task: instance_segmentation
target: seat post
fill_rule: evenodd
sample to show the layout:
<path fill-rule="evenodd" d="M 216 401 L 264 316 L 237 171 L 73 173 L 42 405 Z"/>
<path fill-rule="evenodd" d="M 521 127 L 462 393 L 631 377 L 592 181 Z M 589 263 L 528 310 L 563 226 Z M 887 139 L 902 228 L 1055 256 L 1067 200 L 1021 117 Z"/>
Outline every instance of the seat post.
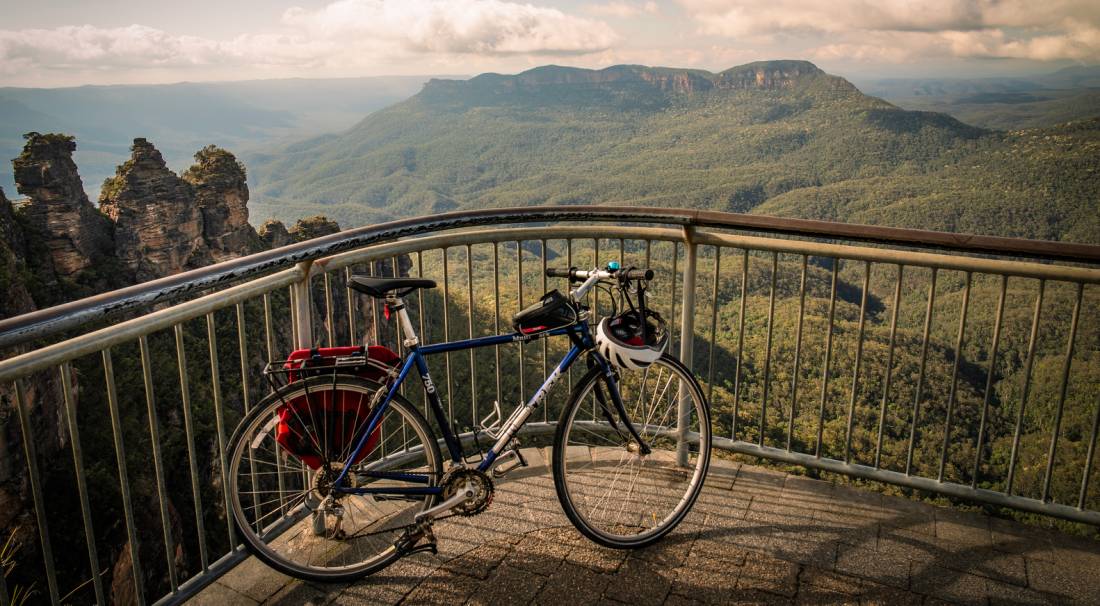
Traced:
<path fill-rule="evenodd" d="M 390 293 L 386 298 L 386 303 L 391 311 L 396 313 L 405 338 L 403 342 L 404 347 L 408 349 L 417 346 L 419 342 L 418 336 L 414 329 L 403 299 Z"/>

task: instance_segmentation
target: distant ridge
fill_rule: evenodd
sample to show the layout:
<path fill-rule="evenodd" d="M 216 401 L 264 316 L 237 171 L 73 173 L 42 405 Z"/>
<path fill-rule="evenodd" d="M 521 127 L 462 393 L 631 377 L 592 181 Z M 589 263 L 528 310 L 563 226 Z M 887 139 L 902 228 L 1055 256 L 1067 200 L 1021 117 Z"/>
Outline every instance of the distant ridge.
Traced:
<path fill-rule="evenodd" d="M 429 96 L 477 91 L 498 93 L 535 92 L 546 87 L 646 84 L 664 92 L 687 93 L 721 90 L 761 89 L 768 90 L 790 88 L 805 80 L 828 77 L 843 81 L 842 78 L 831 77 L 811 62 L 800 60 L 777 60 L 756 62 L 734 67 L 718 73 L 703 70 L 633 65 L 617 65 L 597 70 L 553 65 L 541 66 L 513 75 L 486 73 L 467 80 L 432 79 L 426 84 L 423 92 Z"/>

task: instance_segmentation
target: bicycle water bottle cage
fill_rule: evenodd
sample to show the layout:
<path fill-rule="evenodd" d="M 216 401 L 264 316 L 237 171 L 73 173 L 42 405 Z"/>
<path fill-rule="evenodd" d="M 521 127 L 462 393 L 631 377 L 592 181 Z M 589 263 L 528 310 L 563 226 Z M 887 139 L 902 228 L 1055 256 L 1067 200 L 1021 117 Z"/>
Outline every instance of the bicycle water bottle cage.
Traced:
<path fill-rule="evenodd" d="M 556 289 L 544 294 L 538 302 L 524 309 L 513 316 L 513 325 L 515 330 L 520 333 L 526 335 L 538 334 L 543 332 L 576 324 L 579 320 L 578 311 L 571 303 L 568 298 Z"/>

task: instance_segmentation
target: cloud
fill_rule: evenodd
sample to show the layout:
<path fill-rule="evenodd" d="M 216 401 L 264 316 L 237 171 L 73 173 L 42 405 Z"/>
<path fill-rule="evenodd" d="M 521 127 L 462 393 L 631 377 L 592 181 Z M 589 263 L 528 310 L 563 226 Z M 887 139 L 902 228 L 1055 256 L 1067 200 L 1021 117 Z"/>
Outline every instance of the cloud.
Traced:
<path fill-rule="evenodd" d="M 1088 61 L 1100 60 L 1100 3 L 1093 0 L 1048 0 L 1038 7 L 1033 0 L 836 0 L 826 3 L 803 0 L 771 0 L 766 4 L 751 0 L 679 0 L 685 11 L 695 21 L 702 34 L 748 40 L 785 36 L 810 42 L 810 53 L 816 57 L 894 62 L 920 58 L 943 57 L 1015 58 L 1041 60 L 1070 59 Z"/>
<path fill-rule="evenodd" d="M 588 13 L 599 16 L 606 17 L 628 18 L 645 14 L 654 15 L 660 13 L 660 9 L 656 2 L 651 1 L 643 3 L 628 2 L 620 0 L 613 0 L 613 1 L 601 4 L 593 4 L 585 6 L 583 10 Z"/>
<path fill-rule="evenodd" d="M 361 39 L 365 37 L 390 41 L 411 52 L 466 53 L 489 55 L 530 54 L 581 54 L 607 49 L 619 38 L 610 27 L 599 21 L 568 15 L 559 10 L 496 0 L 339 0 L 315 11 L 295 7 L 287 10 L 282 18 L 285 24 L 306 31 L 311 37 L 326 39 Z"/>
<path fill-rule="evenodd" d="M 292 7 L 282 15 L 282 32 L 244 34 L 225 40 L 174 34 L 143 25 L 104 28 L 88 25 L 62 26 L 50 29 L 0 30 L 0 75 L 21 78 L 36 72 L 93 74 L 146 72 L 177 73 L 176 79 L 217 69 L 231 75 L 233 68 L 259 69 L 282 75 L 317 69 L 325 73 L 353 75 L 357 67 L 377 70 L 380 65 L 396 65 L 411 62 L 468 69 L 468 58 L 570 56 L 606 51 L 620 38 L 608 25 L 598 20 L 570 15 L 558 10 L 499 0 L 339 0 L 315 10 Z"/>

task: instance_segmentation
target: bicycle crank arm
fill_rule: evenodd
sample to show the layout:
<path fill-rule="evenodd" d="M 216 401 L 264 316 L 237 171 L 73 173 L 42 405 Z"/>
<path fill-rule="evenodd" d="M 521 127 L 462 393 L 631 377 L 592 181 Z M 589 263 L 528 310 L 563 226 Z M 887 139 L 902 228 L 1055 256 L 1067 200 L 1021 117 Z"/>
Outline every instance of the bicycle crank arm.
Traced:
<path fill-rule="evenodd" d="M 414 518 L 414 522 L 418 524 L 435 519 L 441 516 L 470 499 L 476 495 L 475 488 L 468 482 L 464 489 L 441 503 L 419 513 Z"/>

